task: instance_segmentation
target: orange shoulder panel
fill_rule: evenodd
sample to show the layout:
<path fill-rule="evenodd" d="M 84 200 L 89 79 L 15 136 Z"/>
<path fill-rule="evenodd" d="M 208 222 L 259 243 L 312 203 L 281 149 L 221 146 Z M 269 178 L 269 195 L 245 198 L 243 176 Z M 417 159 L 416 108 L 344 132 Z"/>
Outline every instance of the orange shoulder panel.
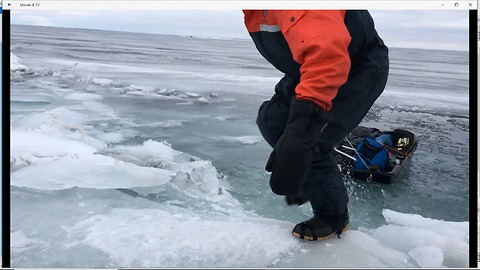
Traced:
<path fill-rule="evenodd" d="M 296 98 L 310 100 L 320 105 L 327 111 L 331 109 L 332 100 L 337 94 L 339 89 L 347 80 L 350 68 L 350 60 L 348 49 L 351 39 L 350 35 L 344 21 L 345 11 L 331 10 L 309 10 L 305 11 L 295 10 L 280 10 L 275 12 L 277 21 L 293 55 L 294 60 L 301 65 L 300 71 L 301 75 L 300 82 L 296 89 Z"/>

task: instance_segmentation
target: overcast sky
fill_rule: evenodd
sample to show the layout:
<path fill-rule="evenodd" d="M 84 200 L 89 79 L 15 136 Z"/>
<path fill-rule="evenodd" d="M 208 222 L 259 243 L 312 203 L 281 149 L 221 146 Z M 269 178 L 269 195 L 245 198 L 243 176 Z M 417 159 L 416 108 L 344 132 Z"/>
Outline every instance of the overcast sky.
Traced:
<path fill-rule="evenodd" d="M 111 30 L 152 33 L 184 35 L 201 36 L 206 37 L 249 38 L 248 34 L 243 23 L 243 14 L 241 10 L 173 10 L 169 11 L 163 10 L 128 10 L 123 11 L 80 10 L 74 11 L 64 10 L 46 11 L 12 10 L 11 20 L 12 24 L 21 24 Z M 388 46 L 396 47 L 440 49 L 468 50 L 468 10 L 451 11 L 435 10 L 430 11 L 418 10 L 407 10 L 403 11 L 389 10 L 370 10 L 375 21 L 377 30 Z"/>

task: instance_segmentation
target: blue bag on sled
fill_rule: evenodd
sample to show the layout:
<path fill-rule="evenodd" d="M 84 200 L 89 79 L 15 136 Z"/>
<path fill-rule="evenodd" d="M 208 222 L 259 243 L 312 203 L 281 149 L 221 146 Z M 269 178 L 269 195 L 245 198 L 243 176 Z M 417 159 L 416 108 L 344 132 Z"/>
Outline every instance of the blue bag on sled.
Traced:
<path fill-rule="evenodd" d="M 357 159 L 354 164 L 354 169 L 359 170 L 367 170 L 383 172 L 389 160 L 389 156 L 388 152 L 380 143 L 373 139 L 368 137 L 363 137 L 357 145 L 356 149 L 360 157 L 356 154 L 353 156 Z"/>

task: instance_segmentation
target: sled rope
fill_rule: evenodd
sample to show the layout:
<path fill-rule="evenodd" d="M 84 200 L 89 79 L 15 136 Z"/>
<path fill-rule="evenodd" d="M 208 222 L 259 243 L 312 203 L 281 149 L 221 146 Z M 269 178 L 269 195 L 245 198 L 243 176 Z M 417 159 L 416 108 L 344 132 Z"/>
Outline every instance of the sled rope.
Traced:
<path fill-rule="evenodd" d="M 391 150 L 397 153 L 402 155 L 402 158 L 406 157 L 410 157 L 411 156 L 407 153 L 405 153 L 401 151 L 391 147 L 382 143 L 380 143 L 381 145 L 389 150 Z"/>

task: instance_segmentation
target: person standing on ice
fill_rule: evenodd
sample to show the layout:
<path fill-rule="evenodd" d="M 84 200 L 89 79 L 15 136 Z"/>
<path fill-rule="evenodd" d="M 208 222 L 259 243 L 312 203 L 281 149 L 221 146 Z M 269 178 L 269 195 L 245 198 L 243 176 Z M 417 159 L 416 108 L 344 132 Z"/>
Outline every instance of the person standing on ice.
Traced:
<path fill-rule="evenodd" d="M 310 200 L 314 216 L 310 219 L 296 225 L 291 233 L 295 236 L 307 240 L 326 239 L 336 234 L 340 236 L 349 226 L 348 197 L 342 175 L 333 158 L 333 146 L 351 132 L 362 120 L 385 87 L 389 70 L 388 49 L 375 29 L 373 19 L 367 10 L 243 10 L 246 27 L 260 54 L 276 68 L 286 75 L 275 85 L 275 93 L 271 99 L 260 106 L 256 122 L 263 137 L 273 148 L 265 168 L 271 174 L 269 183 L 273 192 L 279 195 L 285 195 L 287 205 L 300 205 Z"/>

